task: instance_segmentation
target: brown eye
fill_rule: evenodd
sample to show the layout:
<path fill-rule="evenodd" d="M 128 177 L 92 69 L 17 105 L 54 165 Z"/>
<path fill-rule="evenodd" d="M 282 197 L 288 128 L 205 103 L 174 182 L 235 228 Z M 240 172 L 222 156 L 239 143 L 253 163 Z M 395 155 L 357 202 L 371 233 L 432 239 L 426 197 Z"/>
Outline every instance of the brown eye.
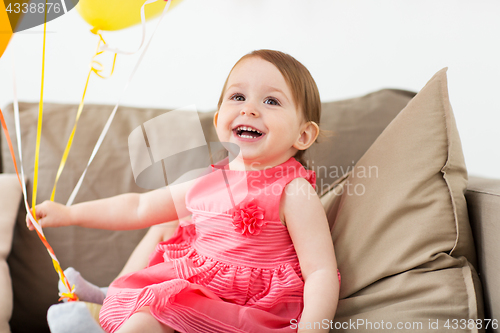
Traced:
<path fill-rule="evenodd" d="M 243 95 L 239 94 L 235 94 L 230 97 L 231 100 L 240 101 L 245 101 L 245 97 Z"/>
<path fill-rule="evenodd" d="M 274 98 L 268 98 L 263 102 L 266 104 L 280 106 L 280 104 L 278 100 Z"/>

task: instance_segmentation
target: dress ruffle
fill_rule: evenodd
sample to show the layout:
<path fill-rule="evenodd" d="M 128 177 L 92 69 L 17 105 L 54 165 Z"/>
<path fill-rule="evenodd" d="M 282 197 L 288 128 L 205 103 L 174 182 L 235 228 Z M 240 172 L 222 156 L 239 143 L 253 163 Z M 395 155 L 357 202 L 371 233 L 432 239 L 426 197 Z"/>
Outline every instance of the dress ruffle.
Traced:
<path fill-rule="evenodd" d="M 228 325 L 224 330 L 220 328 L 220 322 L 216 320 L 212 331 L 208 329 L 216 313 L 207 316 L 208 308 L 199 313 L 199 303 L 214 302 L 219 310 L 221 303 L 226 303 L 228 312 L 223 316 L 226 323 L 229 313 L 240 317 L 245 310 L 260 319 L 271 315 L 275 326 L 271 331 L 275 332 L 281 328 L 288 333 L 290 311 L 299 316 L 302 308 L 303 279 L 296 273 L 301 271 L 298 264 L 282 263 L 271 269 L 232 265 L 199 254 L 191 245 L 191 241 L 196 236 L 194 225 L 180 226 L 170 240 L 158 244 L 150 259 L 149 267 L 144 270 L 124 276 L 116 280 L 110 288 L 100 317 L 101 323 L 106 331 L 113 332 L 138 309 L 148 306 L 155 317 L 175 329 L 185 332 L 265 332 L 269 330 L 265 325 L 242 331 L 238 328 L 239 322 L 234 326 Z M 185 307 L 179 305 L 181 299 L 188 303 L 192 302 L 198 304 Z M 121 318 L 117 321 L 116 308 L 120 308 Z M 198 323 L 192 318 L 206 318 Z M 179 322 L 177 316 L 184 318 L 184 322 Z M 115 317 L 108 324 L 107 317 Z M 119 291 L 119 298 L 114 296 Z M 192 321 L 190 325 L 186 321 Z M 193 300 L 198 299 L 198 303 Z"/>
<path fill-rule="evenodd" d="M 136 311 L 143 307 L 148 306 L 153 316 L 158 320 L 179 332 L 189 333 L 210 332 L 260 333 L 293 332 L 290 326 L 290 314 L 296 318 L 300 316 L 302 309 L 299 303 L 281 303 L 271 311 L 267 311 L 253 307 L 245 307 L 223 300 L 202 286 L 190 284 L 188 281 L 175 279 L 156 285 L 145 286 L 141 291 L 121 290 L 119 297 L 112 295 L 107 297 L 100 314 L 100 319 L 104 329 L 109 332 L 114 332 Z M 106 307 L 110 302 L 120 305 L 120 310 L 118 314 L 110 307 Z M 107 317 L 114 317 L 108 322 Z M 164 295 L 171 295 L 169 298 Z"/>
<path fill-rule="evenodd" d="M 159 244 L 150 259 L 150 265 L 161 265 L 167 263 L 174 266 L 177 278 L 186 280 L 194 284 L 202 285 L 216 293 L 222 298 L 236 304 L 248 306 L 254 306 L 268 311 L 277 304 L 284 301 L 297 301 L 301 297 L 303 289 L 303 279 L 296 273 L 301 271 L 298 263 L 281 263 L 272 268 L 263 268 L 235 265 L 210 258 L 200 254 L 193 248 L 189 242 L 183 241 L 179 243 L 174 243 L 170 240 Z M 191 229 L 192 227 L 178 228 L 178 233 L 190 234 L 190 232 L 182 229 Z M 183 239 L 174 236 L 174 240 Z"/>

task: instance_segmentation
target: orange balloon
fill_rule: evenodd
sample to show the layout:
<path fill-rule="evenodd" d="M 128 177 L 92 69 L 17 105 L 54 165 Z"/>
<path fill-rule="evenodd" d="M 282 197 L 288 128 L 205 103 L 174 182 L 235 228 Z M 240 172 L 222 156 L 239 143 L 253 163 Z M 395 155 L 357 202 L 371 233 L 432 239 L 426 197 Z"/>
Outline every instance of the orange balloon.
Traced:
<path fill-rule="evenodd" d="M 4 1 L 0 1 L 0 59 L 3 54 L 10 40 L 13 33 L 11 27 L 9 18 L 7 14 Z"/>

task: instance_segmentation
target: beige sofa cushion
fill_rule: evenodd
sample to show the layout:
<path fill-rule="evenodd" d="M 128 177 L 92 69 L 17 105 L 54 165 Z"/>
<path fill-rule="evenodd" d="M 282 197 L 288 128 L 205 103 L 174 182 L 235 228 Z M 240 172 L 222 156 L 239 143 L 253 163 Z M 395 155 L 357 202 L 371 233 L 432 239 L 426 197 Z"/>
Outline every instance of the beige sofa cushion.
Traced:
<path fill-rule="evenodd" d="M 320 175 L 324 180 L 324 184 L 330 184 L 357 161 L 384 128 L 408 102 L 415 93 L 387 89 L 356 98 L 323 104 L 322 128 L 333 131 L 334 136 L 320 143 L 316 149 L 308 153 L 313 168 L 334 166 L 338 172 Z M 51 304 L 57 303 L 57 277 L 47 253 L 35 233 L 27 231 L 24 221 L 25 211 L 20 210 L 13 246 L 8 261 L 13 279 L 14 297 L 14 308 L 11 324 L 12 328 L 32 332 L 47 332 L 46 311 Z M 117 275 L 135 246 L 144 234 L 145 230 L 119 232 L 68 227 L 44 230 L 63 268 L 74 266 L 86 278 L 96 285 L 105 286 Z M 139 125 L 167 110 L 120 107 L 102 147 L 90 168 L 75 202 L 81 202 L 133 191 L 140 192 L 144 190 L 135 185 L 130 165 L 127 142 L 129 133 Z M 41 150 L 38 202 L 48 199 L 67 138 L 72 128 L 78 106 L 45 103 L 44 110 Z M 113 107 L 104 105 L 86 105 L 82 115 L 68 159 L 68 163 L 60 179 L 55 201 L 65 202 L 81 174 L 105 122 Z M 32 179 L 38 103 L 20 103 L 20 113 L 22 130 L 24 163 L 28 180 Z M 199 114 L 207 142 L 218 141 L 212 123 L 213 112 Z M 4 172 L 13 172 L 13 167 L 7 147 L 3 139 L 2 152 Z M 4 112 L 9 128 L 14 128 L 12 107 L 7 107 Z M 325 156 L 325 151 L 332 155 Z M 24 319 L 30 317 L 29 323 Z"/>
<path fill-rule="evenodd" d="M 10 273 L 6 260 L 11 250 L 14 226 L 19 205 L 21 201 L 21 188 L 17 176 L 13 174 L 0 174 L 0 263 L 0 332 L 5 333 L 10 332 L 9 323 L 11 316 L 13 306 L 12 301 L 13 297 Z"/>
<path fill-rule="evenodd" d="M 490 311 L 485 311 L 485 318 L 497 319 L 497 329 L 494 331 L 498 332 L 498 322 L 500 318 L 500 244 L 498 240 L 500 233 L 500 179 L 493 180 L 480 177 L 470 177 L 466 197 L 469 211 L 469 215 L 476 245 L 478 260 L 478 270 L 483 286 L 485 307 Z"/>
<path fill-rule="evenodd" d="M 402 90 L 385 89 L 359 97 L 328 103 L 322 103 L 321 128 L 327 131 L 327 137 L 319 138 L 319 143 L 313 144 L 306 152 L 305 156 L 308 162 L 308 168 L 317 172 L 317 188 L 320 193 L 326 190 L 333 182 L 353 168 L 354 165 L 391 121 L 406 105 L 416 93 Z"/>
<path fill-rule="evenodd" d="M 420 332 L 437 332 L 429 323 L 438 321 L 440 331 L 446 331 L 445 320 L 464 320 L 483 318 L 482 292 L 475 268 L 475 253 L 464 194 L 467 184 L 467 175 L 460 141 L 448 97 L 446 70 L 440 70 L 388 126 L 356 164 L 351 173 L 339 182 L 333 192 L 325 195 L 323 203 L 329 205 L 328 216 L 333 225 L 332 236 L 335 245 L 338 264 L 342 277 L 340 300 L 335 320 L 337 325 L 360 320 L 389 325 L 385 330 L 395 329 L 398 322 L 419 322 L 422 326 L 413 330 Z M 381 331 L 369 326 L 348 326 L 343 331 Z M 455 332 L 476 332 L 476 329 L 462 329 L 458 326 Z"/>

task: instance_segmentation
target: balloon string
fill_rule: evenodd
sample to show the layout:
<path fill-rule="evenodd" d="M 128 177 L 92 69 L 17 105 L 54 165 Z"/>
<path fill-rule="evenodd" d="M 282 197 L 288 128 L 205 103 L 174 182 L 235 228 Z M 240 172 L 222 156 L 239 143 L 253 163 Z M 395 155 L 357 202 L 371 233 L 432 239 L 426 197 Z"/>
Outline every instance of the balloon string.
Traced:
<path fill-rule="evenodd" d="M 146 39 L 146 25 L 145 10 L 145 6 L 151 3 L 158 1 L 159 0 L 146 0 L 141 7 L 140 14 L 141 18 L 141 22 L 142 32 L 141 41 L 139 46 L 136 50 L 130 51 L 124 51 L 117 48 L 113 48 L 106 44 L 103 45 L 102 48 L 105 51 L 109 51 L 122 54 L 129 55 L 135 54 L 137 52 L 141 49 Z M 168 3 L 166 5 L 166 10 L 164 7 L 164 12 L 167 12 L 166 11 L 170 5 L 171 0 L 163 0 Z"/>
<path fill-rule="evenodd" d="M 38 180 L 39 153 L 40 147 L 43 112 L 43 98 L 44 84 L 45 62 L 46 36 L 46 17 L 47 11 L 45 11 L 44 29 L 43 40 L 42 62 L 41 85 L 37 131 L 35 157 L 34 174 L 32 200 L 32 212 L 27 209 L 27 213 L 31 221 L 35 227 L 37 233 L 52 259 L 53 265 L 61 280 L 69 292 L 65 295 L 61 295 L 62 298 L 67 298 L 71 301 L 78 299 L 74 292 L 74 288 L 71 288 L 68 281 L 63 272 L 52 248 L 46 239 L 44 234 L 43 234 L 41 226 L 36 219 L 36 200 Z M 15 160 L 15 156 L 13 155 L 13 160 Z M 9 135 L 7 131 L 5 135 Z M 14 153 L 12 149 L 11 154 Z M 45 0 L 47 6 L 47 0 L 46 1 Z"/>
<path fill-rule="evenodd" d="M 95 58 L 103 53 L 105 51 L 99 51 L 101 43 L 106 44 L 101 34 L 97 31 L 91 31 L 95 34 L 99 36 L 99 40 L 97 46 L 94 56 L 92 57 L 91 64 L 87 77 L 83 93 L 78 109 L 74 125 L 63 154 L 56 176 L 53 188 L 50 199 L 52 201 L 54 201 L 57 185 L 63 170 L 66 164 L 70 149 L 72 145 L 78 122 L 82 113 L 84 105 L 84 102 L 91 74 L 94 73 L 100 77 L 104 79 L 109 78 L 113 74 L 116 62 L 116 58 L 117 54 L 115 52 L 112 68 L 110 73 L 107 77 L 100 74 L 103 70 L 102 64 L 96 61 Z M 96 64 L 100 66 L 100 68 L 95 67 Z"/>
<path fill-rule="evenodd" d="M 103 79 L 108 78 L 113 74 L 115 67 L 117 55 L 117 52 L 112 51 L 115 53 L 112 68 L 110 73 L 108 76 L 104 76 L 100 74 L 103 70 L 103 65 L 99 62 L 94 59 L 99 55 L 103 54 L 107 49 L 106 48 L 107 44 L 102 36 L 102 34 L 95 28 L 90 31 L 95 35 L 99 36 L 99 41 L 97 49 L 95 54 L 92 58 L 92 60 L 91 71 Z M 102 42 L 104 50 L 99 51 L 99 49 L 101 42 Z M 96 66 L 97 64 L 99 67 L 98 69 Z"/>
<path fill-rule="evenodd" d="M 61 280 L 66 287 L 69 293 L 60 293 L 61 298 L 68 298 L 69 301 L 75 301 L 79 299 L 74 293 L 74 286 L 70 288 L 70 284 L 60 266 L 60 263 L 55 255 L 54 251 L 48 242 L 42 230 L 40 225 L 34 218 L 30 211 L 27 201 L 26 195 L 24 190 L 23 190 L 25 206 L 27 207 L 28 217 L 35 227 L 37 234 L 46 248 L 48 252 L 52 259 L 53 265 Z M 0 108 L 0 119 L 9 148 L 18 179 L 20 184 L 21 188 L 23 188 L 23 182 L 20 177 L 12 143 L 8 129 L 4 117 Z"/>
<path fill-rule="evenodd" d="M 37 193 L 38 177 L 39 154 L 40 146 L 42 125 L 43 109 L 43 103 L 44 81 L 45 58 L 46 36 L 46 14 L 45 16 L 44 29 L 43 40 L 42 63 L 41 84 L 41 88 L 39 106 L 38 119 L 36 141 L 34 169 L 33 191 L 32 194 L 32 204 L 33 214 L 36 220 L 36 212 L 35 210 Z"/>
<path fill-rule="evenodd" d="M 158 22 L 150 38 L 144 48 L 132 71 L 118 100 L 102 131 L 94 148 L 87 164 L 80 178 L 72 192 L 66 204 L 68 206 L 72 205 L 75 198 L 80 189 L 89 167 L 101 146 L 104 139 L 107 133 L 116 114 L 118 108 L 121 102 L 121 99 L 128 87 L 138 68 L 144 57 L 155 34 L 163 18 L 169 7 L 171 0 L 169 0 L 166 5 Z M 146 0 L 143 6 L 151 2 L 157 1 L 159 0 Z"/>
<path fill-rule="evenodd" d="M 10 152 L 13 158 L 13 162 L 20 185 L 22 186 L 22 184 L 20 176 L 18 171 L 18 167 L 16 161 L 14 157 L 14 151 L 11 140 L 9 134 L 2 112 L 0 108 L 0 121 L 4 130 L 4 134 L 5 134 Z"/>

